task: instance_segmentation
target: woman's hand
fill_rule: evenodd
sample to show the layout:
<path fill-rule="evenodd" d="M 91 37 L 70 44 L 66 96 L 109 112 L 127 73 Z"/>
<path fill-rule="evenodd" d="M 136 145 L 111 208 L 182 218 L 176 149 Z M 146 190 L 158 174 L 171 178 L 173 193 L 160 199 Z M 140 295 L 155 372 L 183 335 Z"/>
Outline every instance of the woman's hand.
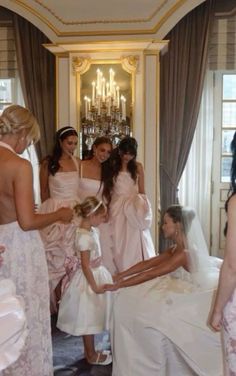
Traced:
<path fill-rule="evenodd" d="M 210 318 L 209 323 L 210 327 L 215 331 L 220 331 L 222 327 L 222 313 L 220 312 L 216 312 L 214 310 Z"/>
<path fill-rule="evenodd" d="M 63 207 L 57 210 L 57 211 L 59 218 L 60 221 L 67 223 L 71 221 L 73 217 L 73 209 L 67 207 Z"/>
<path fill-rule="evenodd" d="M 93 288 L 93 291 L 97 294 L 103 294 L 105 292 L 105 288 L 103 287 L 106 285 L 99 285 L 101 286 L 97 286 Z"/>
<path fill-rule="evenodd" d="M 5 247 L 2 245 L 0 245 L 0 267 L 1 266 L 3 261 L 3 257 L 1 255 L 5 250 Z"/>
<path fill-rule="evenodd" d="M 104 290 L 107 291 L 114 291 L 118 290 L 120 286 L 119 287 L 119 283 L 116 283 L 112 284 L 105 284 L 104 286 Z"/>
<path fill-rule="evenodd" d="M 112 278 L 114 283 L 115 283 L 121 280 L 122 279 L 122 275 L 121 277 L 120 273 L 118 273 L 112 276 Z"/>

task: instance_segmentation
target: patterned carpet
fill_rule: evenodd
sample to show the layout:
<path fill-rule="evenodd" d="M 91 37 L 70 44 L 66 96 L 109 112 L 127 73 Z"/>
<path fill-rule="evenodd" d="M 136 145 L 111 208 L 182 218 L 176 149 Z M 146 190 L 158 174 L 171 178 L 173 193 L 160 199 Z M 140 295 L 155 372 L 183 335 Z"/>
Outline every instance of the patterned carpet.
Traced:
<path fill-rule="evenodd" d="M 99 366 L 89 365 L 86 361 L 83 356 L 83 345 L 82 338 L 78 337 L 70 336 L 60 331 L 56 327 L 56 318 L 54 315 L 52 318 L 52 331 L 53 353 L 54 372 L 54 376 L 111 376 L 112 370 L 112 365 L 104 366 Z M 102 333 L 102 334 L 95 336 L 96 348 L 98 350 L 103 350 L 110 349 L 109 337 L 108 333 Z"/>

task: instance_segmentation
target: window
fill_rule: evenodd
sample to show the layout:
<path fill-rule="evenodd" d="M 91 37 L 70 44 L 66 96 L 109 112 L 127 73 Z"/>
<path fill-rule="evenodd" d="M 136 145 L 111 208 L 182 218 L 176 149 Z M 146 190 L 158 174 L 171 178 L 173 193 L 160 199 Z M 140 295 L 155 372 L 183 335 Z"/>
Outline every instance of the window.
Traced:
<path fill-rule="evenodd" d="M 24 106 L 24 102 L 19 78 L 15 77 L 16 78 L 6 78 L 0 79 L 0 115 L 4 109 L 8 106 L 12 104 L 18 104 Z M 34 189 L 35 203 L 38 204 L 40 203 L 40 199 L 39 176 L 39 164 L 35 148 L 32 144 L 30 147 L 26 149 L 22 155 L 22 157 L 30 161 L 33 167 Z"/>
<path fill-rule="evenodd" d="M 230 182 L 230 172 L 232 160 L 230 146 L 232 140 L 236 129 L 236 74 L 222 74 L 222 86 L 221 109 L 222 113 L 221 130 L 221 182 Z"/>

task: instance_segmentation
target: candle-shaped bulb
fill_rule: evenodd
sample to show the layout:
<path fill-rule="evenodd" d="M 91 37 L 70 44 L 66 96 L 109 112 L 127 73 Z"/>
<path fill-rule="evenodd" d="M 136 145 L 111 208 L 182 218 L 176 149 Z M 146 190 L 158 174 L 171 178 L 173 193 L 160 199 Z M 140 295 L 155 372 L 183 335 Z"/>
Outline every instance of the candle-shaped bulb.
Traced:
<path fill-rule="evenodd" d="M 96 105 L 95 104 L 95 81 L 93 81 L 92 84 L 92 106 Z"/>

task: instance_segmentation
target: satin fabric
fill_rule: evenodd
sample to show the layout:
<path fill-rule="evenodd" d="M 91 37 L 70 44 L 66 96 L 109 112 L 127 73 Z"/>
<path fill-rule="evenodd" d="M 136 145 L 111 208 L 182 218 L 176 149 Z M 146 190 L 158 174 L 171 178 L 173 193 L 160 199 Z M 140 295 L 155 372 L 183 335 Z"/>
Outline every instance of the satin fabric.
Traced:
<path fill-rule="evenodd" d="M 128 172 L 121 172 L 118 175 L 115 181 L 109 213 L 109 221 L 112 240 L 112 252 L 114 261 L 117 271 L 121 272 L 140 261 L 147 259 L 156 255 L 150 232 L 152 217 L 151 205 L 146 195 L 138 193 L 138 185 L 133 180 Z"/>
<path fill-rule="evenodd" d="M 111 293 L 107 292 L 102 294 L 96 294 L 91 288 L 81 268 L 79 268 L 75 273 L 69 285 L 63 293 L 59 307 L 57 326 L 60 330 L 73 335 L 82 335 L 99 333 L 109 328 L 110 315 L 111 309 Z M 82 229 L 77 229 L 75 244 L 78 257 L 80 257 L 80 252 L 90 250 L 90 267 L 97 285 L 101 285 L 107 283 L 112 283 L 112 278 L 108 270 L 101 264 L 101 250 L 99 240 L 99 231 L 93 227 L 91 231 L 87 231 Z"/>
<path fill-rule="evenodd" d="M 0 282 L 0 371 L 6 368 L 13 363 L 18 359 L 25 344 L 25 341 L 28 334 L 28 330 L 27 329 L 25 311 L 23 298 L 16 295 L 16 289 L 14 284 L 11 279 L 2 279 Z"/>
<path fill-rule="evenodd" d="M 163 276 L 136 286 L 123 289 L 117 292 L 114 302 L 111 334 L 112 338 L 113 370 L 112 376 L 158 376 L 223 376 L 223 366 L 220 334 L 212 332 L 207 325 L 207 320 L 214 292 L 217 285 L 219 270 L 215 269 L 214 286 L 212 273 L 208 286 L 196 286 L 189 273 L 181 268 L 172 275 Z"/>
<path fill-rule="evenodd" d="M 57 311 L 57 303 L 55 293 L 55 289 L 58 284 L 67 273 L 67 266 L 68 262 L 67 258 L 72 258 L 75 252 L 74 245 L 76 226 L 76 224 L 72 222 L 68 224 L 65 224 L 61 222 L 57 222 L 40 230 L 41 237 L 44 244 L 45 249 L 49 275 L 50 296 L 51 310 L 52 314 Z M 54 176 L 50 175 L 49 178 L 49 182 L 50 198 L 43 202 L 39 210 L 40 213 L 50 213 L 62 207 L 69 207 L 73 208 L 76 203 L 79 202 L 79 176 L 78 171 L 74 171 L 70 172 L 57 172 Z"/>

